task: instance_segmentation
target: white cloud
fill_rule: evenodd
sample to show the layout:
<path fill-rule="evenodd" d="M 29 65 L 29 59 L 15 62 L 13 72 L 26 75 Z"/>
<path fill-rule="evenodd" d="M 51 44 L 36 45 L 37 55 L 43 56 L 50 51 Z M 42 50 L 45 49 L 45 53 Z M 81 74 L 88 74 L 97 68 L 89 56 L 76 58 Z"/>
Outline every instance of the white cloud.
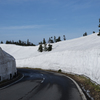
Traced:
<path fill-rule="evenodd" d="M 0 27 L 0 29 L 29 29 L 40 28 L 44 26 L 45 25 L 28 25 L 26 26 L 12 26 L 4 27 Z"/>
<path fill-rule="evenodd" d="M 98 4 L 96 3 L 98 2 L 94 2 L 93 0 L 88 1 L 86 0 L 83 1 L 77 0 L 73 1 L 69 1 L 67 4 L 66 3 L 64 7 L 71 9 L 75 11 L 75 10 L 79 10 L 82 9 L 80 10 L 89 8 L 93 7 L 94 3 Z M 99 0 L 95 0 L 97 1 Z"/>
<path fill-rule="evenodd" d="M 6 5 L 11 4 L 20 4 L 21 2 L 21 4 L 25 2 L 33 2 L 35 0 L 0 0 L 0 4 L 8 4 Z"/>

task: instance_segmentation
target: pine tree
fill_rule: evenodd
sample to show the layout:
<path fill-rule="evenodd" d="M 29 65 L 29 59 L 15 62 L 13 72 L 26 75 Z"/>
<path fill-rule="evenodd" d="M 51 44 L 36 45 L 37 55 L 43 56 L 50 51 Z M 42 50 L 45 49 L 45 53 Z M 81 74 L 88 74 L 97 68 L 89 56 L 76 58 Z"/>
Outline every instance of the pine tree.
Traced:
<path fill-rule="evenodd" d="M 39 44 L 44 44 L 41 42 L 43 41 L 39 42 Z"/>
<path fill-rule="evenodd" d="M 47 44 L 44 44 L 44 51 L 47 51 Z"/>
<path fill-rule="evenodd" d="M 43 44 L 46 44 L 45 37 L 43 40 Z"/>
<path fill-rule="evenodd" d="M 60 42 L 61 40 L 60 35 L 57 40 L 56 38 L 56 42 Z"/>
<path fill-rule="evenodd" d="M 12 44 L 14 44 L 14 40 L 12 40 Z"/>
<path fill-rule="evenodd" d="M 27 46 L 29 46 L 29 39 L 27 39 Z"/>
<path fill-rule="evenodd" d="M 39 52 L 43 52 L 43 48 L 41 43 L 38 49 Z"/>
<path fill-rule="evenodd" d="M 92 32 L 95 33 L 95 31 Z"/>
<path fill-rule="evenodd" d="M 50 43 L 51 39 L 52 38 L 49 38 L 48 43 Z"/>
<path fill-rule="evenodd" d="M 83 36 L 87 36 L 87 32 L 86 31 L 83 35 Z"/>
<path fill-rule="evenodd" d="M 53 38 L 52 36 L 51 39 L 51 43 L 54 43 Z"/>
<path fill-rule="evenodd" d="M 20 39 L 18 44 L 21 45 L 21 41 Z"/>
<path fill-rule="evenodd" d="M 48 47 L 48 51 L 51 51 L 52 49 L 52 45 L 49 44 Z"/>
<path fill-rule="evenodd" d="M 53 39 L 51 38 L 53 37 L 49 38 L 48 43 L 54 43 Z"/>
<path fill-rule="evenodd" d="M 6 44 L 9 44 L 9 41 L 7 39 Z"/>
<path fill-rule="evenodd" d="M 3 41 L 1 41 L 1 44 L 3 44 Z"/>
<path fill-rule="evenodd" d="M 65 34 L 64 36 L 63 34 L 63 39 L 66 40 Z"/>
<path fill-rule="evenodd" d="M 54 36 L 54 42 L 56 42 L 56 36 Z"/>
<path fill-rule="evenodd" d="M 100 18 L 99 21 L 99 26 L 98 27 L 100 28 Z M 96 35 L 100 36 L 100 29 L 99 30 L 99 34 Z"/>

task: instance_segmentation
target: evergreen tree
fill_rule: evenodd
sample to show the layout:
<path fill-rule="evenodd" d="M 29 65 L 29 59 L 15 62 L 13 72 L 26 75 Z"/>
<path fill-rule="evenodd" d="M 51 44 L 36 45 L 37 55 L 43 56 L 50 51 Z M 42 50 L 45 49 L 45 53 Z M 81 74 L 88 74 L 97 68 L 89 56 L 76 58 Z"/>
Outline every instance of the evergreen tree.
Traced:
<path fill-rule="evenodd" d="M 38 49 L 39 52 L 43 52 L 43 48 L 41 43 Z"/>
<path fill-rule="evenodd" d="M 65 34 L 64 36 L 63 34 L 63 39 L 66 40 Z"/>
<path fill-rule="evenodd" d="M 56 38 L 56 42 L 60 42 L 61 40 L 60 35 L 57 40 Z"/>
<path fill-rule="evenodd" d="M 44 44 L 41 42 L 43 41 L 39 42 L 39 44 Z"/>
<path fill-rule="evenodd" d="M 9 41 L 7 39 L 6 44 L 12 44 L 24 46 L 34 46 L 36 45 L 30 42 L 29 41 L 28 39 L 26 43 L 26 41 L 22 41 L 20 40 L 16 42 L 13 41 L 15 40 Z"/>
<path fill-rule="evenodd" d="M 86 31 L 83 35 L 83 36 L 87 36 L 87 32 Z"/>
<path fill-rule="evenodd" d="M 21 41 L 20 39 L 18 44 L 21 45 Z"/>
<path fill-rule="evenodd" d="M 53 37 L 49 38 L 48 43 L 54 43 L 53 39 L 51 38 Z"/>
<path fill-rule="evenodd" d="M 56 36 L 54 36 L 54 42 L 56 42 Z"/>
<path fill-rule="evenodd" d="M 43 40 L 43 44 L 46 44 L 45 37 Z"/>
<path fill-rule="evenodd" d="M 54 43 L 54 41 L 52 39 L 50 43 Z"/>
<path fill-rule="evenodd" d="M 47 51 L 47 44 L 44 44 L 44 51 Z"/>
<path fill-rule="evenodd" d="M 49 38 L 48 43 L 50 43 L 51 39 L 52 38 Z"/>
<path fill-rule="evenodd" d="M 95 31 L 92 32 L 95 33 Z"/>
<path fill-rule="evenodd" d="M 7 39 L 6 44 L 9 44 L 9 41 Z"/>
<path fill-rule="evenodd" d="M 12 44 L 14 44 L 14 40 L 12 40 Z"/>
<path fill-rule="evenodd" d="M 3 44 L 3 41 L 1 41 L 1 44 Z"/>
<path fill-rule="evenodd" d="M 29 46 L 29 39 L 27 39 L 27 46 Z"/>
<path fill-rule="evenodd" d="M 52 45 L 49 44 L 48 47 L 48 51 L 51 51 L 52 49 Z"/>
<path fill-rule="evenodd" d="M 100 18 L 99 21 L 99 26 L 98 27 L 100 28 Z M 96 35 L 100 36 L 100 29 L 99 30 L 99 34 Z"/>

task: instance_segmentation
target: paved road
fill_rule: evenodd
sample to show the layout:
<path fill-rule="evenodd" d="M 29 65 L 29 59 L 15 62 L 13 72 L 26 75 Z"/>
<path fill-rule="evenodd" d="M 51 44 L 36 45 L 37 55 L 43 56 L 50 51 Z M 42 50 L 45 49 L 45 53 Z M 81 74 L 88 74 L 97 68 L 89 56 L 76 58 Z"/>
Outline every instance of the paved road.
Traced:
<path fill-rule="evenodd" d="M 1 90 L 0 91 L 0 100 L 82 100 L 82 99 L 79 92 L 78 91 L 76 87 L 72 81 L 66 77 L 65 76 L 57 75 L 56 74 L 43 71 L 28 69 L 19 69 L 17 70 L 25 75 L 26 76 L 22 79 L 23 80 L 5 89 Z"/>

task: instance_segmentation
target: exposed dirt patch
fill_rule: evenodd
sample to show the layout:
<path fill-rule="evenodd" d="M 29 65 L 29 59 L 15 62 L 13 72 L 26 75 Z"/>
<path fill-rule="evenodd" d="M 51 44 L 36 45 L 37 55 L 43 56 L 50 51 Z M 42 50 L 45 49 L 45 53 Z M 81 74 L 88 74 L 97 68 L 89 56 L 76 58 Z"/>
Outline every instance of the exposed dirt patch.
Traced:
<path fill-rule="evenodd" d="M 84 88 L 85 90 L 89 92 L 90 96 L 94 98 L 94 100 L 100 100 L 100 85 L 96 85 L 96 84 L 91 82 L 91 80 L 83 76 L 74 75 L 68 74 L 64 74 L 72 78 L 78 83 L 81 88 L 85 87 Z M 90 98 L 90 100 L 91 100 L 91 99 Z"/>

